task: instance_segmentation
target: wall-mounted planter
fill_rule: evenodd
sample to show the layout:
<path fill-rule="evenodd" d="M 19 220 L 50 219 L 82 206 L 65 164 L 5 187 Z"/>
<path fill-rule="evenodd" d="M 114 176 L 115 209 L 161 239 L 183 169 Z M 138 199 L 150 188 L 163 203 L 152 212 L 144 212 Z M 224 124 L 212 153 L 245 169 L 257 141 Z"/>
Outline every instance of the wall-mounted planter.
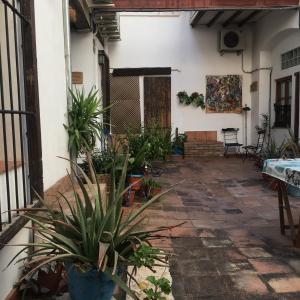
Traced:
<path fill-rule="evenodd" d="M 186 91 L 181 91 L 177 94 L 179 101 L 179 103 L 182 104 L 187 105 L 191 105 L 191 104 L 195 107 L 201 107 L 204 111 L 205 107 L 204 95 L 196 92 L 193 93 L 189 96 Z"/>

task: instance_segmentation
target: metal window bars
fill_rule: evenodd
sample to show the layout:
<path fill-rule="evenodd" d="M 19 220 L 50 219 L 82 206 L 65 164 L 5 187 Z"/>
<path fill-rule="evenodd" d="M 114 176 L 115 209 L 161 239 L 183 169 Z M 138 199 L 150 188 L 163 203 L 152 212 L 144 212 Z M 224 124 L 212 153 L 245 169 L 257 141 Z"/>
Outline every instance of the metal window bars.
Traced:
<path fill-rule="evenodd" d="M 6 225 L 12 223 L 14 216 L 18 216 L 18 212 L 12 212 L 13 210 L 24 207 L 31 203 L 28 164 L 28 152 L 26 135 L 26 119 L 33 115 L 25 109 L 25 102 L 22 41 L 22 23 L 31 26 L 25 17 L 19 11 L 19 0 L 0 0 L 0 234 L 4 229 Z"/>

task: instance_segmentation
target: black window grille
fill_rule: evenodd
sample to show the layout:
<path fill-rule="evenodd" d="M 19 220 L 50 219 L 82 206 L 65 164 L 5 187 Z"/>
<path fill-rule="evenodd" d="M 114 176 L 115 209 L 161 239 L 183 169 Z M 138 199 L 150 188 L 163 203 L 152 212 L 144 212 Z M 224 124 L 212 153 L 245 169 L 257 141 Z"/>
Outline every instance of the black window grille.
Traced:
<path fill-rule="evenodd" d="M 24 25 L 31 26 L 25 17 L 20 12 L 20 0 L 0 0 L 0 233 L 8 228 L 11 223 L 17 218 L 19 213 L 15 210 L 31 204 L 28 159 L 27 118 L 32 117 L 32 114 L 26 110 L 25 95 L 25 79 L 23 66 L 22 29 Z"/>
<path fill-rule="evenodd" d="M 277 127 L 290 127 L 291 125 L 291 105 L 286 105 L 276 104 L 274 105 L 275 111 L 275 122 L 274 126 Z"/>
<path fill-rule="evenodd" d="M 274 105 L 275 114 L 275 118 L 274 127 L 286 127 L 290 128 L 291 126 L 291 107 L 292 85 L 292 78 L 293 77 L 290 76 L 282 78 L 276 80 L 276 102 Z"/>

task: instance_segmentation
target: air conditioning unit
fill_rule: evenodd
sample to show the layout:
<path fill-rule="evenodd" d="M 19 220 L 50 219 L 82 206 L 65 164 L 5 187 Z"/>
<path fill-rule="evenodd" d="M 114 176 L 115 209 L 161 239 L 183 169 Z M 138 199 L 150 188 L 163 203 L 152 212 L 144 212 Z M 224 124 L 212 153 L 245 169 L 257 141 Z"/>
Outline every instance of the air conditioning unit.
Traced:
<path fill-rule="evenodd" d="M 221 31 L 220 38 L 220 52 L 235 52 L 245 50 L 245 40 L 241 32 L 237 30 L 229 29 Z"/>

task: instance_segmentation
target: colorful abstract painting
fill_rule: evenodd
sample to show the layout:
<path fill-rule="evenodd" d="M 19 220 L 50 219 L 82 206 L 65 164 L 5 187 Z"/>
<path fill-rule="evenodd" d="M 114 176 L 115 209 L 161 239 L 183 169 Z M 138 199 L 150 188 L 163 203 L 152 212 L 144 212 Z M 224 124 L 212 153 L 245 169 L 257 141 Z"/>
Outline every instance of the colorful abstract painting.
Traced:
<path fill-rule="evenodd" d="M 238 75 L 227 75 L 225 76 L 206 76 L 207 85 L 206 96 L 206 113 L 242 113 L 242 76 Z"/>

